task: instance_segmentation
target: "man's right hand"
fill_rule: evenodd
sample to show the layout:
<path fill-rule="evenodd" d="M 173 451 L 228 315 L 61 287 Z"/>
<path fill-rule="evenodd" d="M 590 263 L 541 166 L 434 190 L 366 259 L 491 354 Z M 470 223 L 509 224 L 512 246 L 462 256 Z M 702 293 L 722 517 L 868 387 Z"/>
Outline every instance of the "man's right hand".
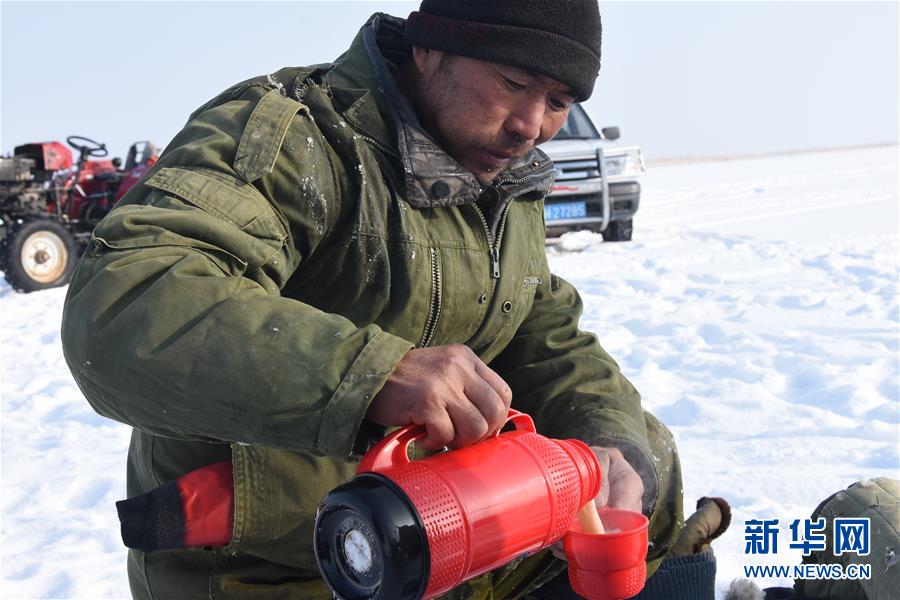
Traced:
<path fill-rule="evenodd" d="M 429 348 L 410 350 L 396 367 L 381 390 L 372 401 L 367 413 L 369 419 L 383 426 L 425 425 L 427 434 L 420 445 L 427 450 L 435 450 L 445 446 L 456 448 L 479 441 L 502 426 L 506 419 L 512 398 L 511 390 L 504 380 L 465 345 L 456 344 Z"/>

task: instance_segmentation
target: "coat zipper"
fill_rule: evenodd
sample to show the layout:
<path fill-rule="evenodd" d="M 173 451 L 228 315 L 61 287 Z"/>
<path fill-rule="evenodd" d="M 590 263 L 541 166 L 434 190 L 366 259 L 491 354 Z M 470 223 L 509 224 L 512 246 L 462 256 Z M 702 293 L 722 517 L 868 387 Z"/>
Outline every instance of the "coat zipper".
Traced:
<path fill-rule="evenodd" d="M 503 210 L 499 224 L 497 236 L 493 246 L 492 258 L 494 262 L 494 278 L 499 280 L 500 274 L 500 245 L 505 228 L 505 224 L 507 220 L 507 216 L 511 206 L 512 202 L 507 202 L 507 203 Z"/>
<path fill-rule="evenodd" d="M 492 275 L 495 282 L 500 278 L 500 246 L 508 212 L 510 208 L 511 202 L 507 202 L 503 210 L 500 221 L 496 240 L 493 239 L 486 219 L 478 206 L 474 205 L 484 227 L 490 247 L 492 264 Z M 554 167 L 552 161 L 549 165 L 538 171 L 531 173 L 520 178 L 505 178 L 499 179 L 490 185 L 496 186 L 503 184 L 511 184 L 516 185 L 524 183 L 530 180 L 545 177 Z"/>
<path fill-rule="evenodd" d="M 505 226 L 506 218 L 512 202 L 508 202 L 504 208 L 501 217 L 498 229 L 498 234 L 496 240 L 492 235 L 486 219 L 483 213 L 476 203 L 472 205 L 481 220 L 486 235 L 490 250 L 490 254 L 492 265 L 492 278 L 495 283 L 500 277 L 500 244 Z"/>
<path fill-rule="evenodd" d="M 548 173 L 554 169 L 554 165 L 551 161 L 549 164 L 539 171 L 528 174 L 520 178 L 511 179 L 507 178 L 500 179 L 495 182 L 495 184 L 511 184 L 515 185 L 524 183 L 533 179 L 545 177 Z"/>
<path fill-rule="evenodd" d="M 400 157 L 399 153 L 391 149 L 385 145 L 370 137 L 366 135 L 356 132 L 359 137 L 384 153 L 395 158 L 399 159 Z"/>
<path fill-rule="evenodd" d="M 437 249 L 433 247 L 430 250 L 433 284 L 428 317 L 422 337 L 417 347 L 423 348 L 428 346 L 432 340 L 436 329 L 441 310 L 441 275 L 438 260 Z"/>
<path fill-rule="evenodd" d="M 472 205 L 480 219 L 485 232 L 489 247 L 493 270 L 492 277 L 492 282 L 499 278 L 499 253 L 495 253 L 495 249 L 493 243 L 493 239 L 486 219 L 477 204 Z"/>

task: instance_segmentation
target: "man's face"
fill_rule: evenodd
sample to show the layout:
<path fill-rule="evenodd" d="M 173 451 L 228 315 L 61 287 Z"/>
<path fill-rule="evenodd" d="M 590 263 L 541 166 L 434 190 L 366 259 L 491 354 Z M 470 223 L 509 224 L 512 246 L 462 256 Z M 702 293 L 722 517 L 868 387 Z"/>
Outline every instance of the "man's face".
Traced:
<path fill-rule="evenodd" d="M 484 183 L 488 183 L 513 160 L 524 155 L 536 145 L 552 138 L 564 124 L 570 106 L 574 101 L 566 86 L 548 77 L 530 73 L 520 69 L 416 47 L 414 51 L 415 66 L 418 70 L 419 85 L 415 93 L 420 120 L 446 151 Z"/>

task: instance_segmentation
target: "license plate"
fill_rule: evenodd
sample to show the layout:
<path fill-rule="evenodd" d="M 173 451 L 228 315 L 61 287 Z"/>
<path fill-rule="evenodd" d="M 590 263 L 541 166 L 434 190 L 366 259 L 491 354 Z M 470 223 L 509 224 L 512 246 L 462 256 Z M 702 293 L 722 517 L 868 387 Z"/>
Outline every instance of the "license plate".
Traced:
<path fill-rule="evenodd" d="M 559 203 L 551 204 L 545 204 L 544 209 L 545 221 L 550 221 L 568 219 L 582 218 L 587 216 L 586 203 L 582 202 Z"/>

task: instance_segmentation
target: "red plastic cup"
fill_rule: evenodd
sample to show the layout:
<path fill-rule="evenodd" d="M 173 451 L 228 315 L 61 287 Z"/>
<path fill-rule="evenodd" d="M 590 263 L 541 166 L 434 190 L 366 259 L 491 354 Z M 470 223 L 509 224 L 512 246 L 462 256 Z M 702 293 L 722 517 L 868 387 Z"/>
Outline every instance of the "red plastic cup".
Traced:
<path fill-rule="evenodd" d="M 582 534 L 576 519 L 564 538 L 564 550 L 567 557 L 570 584 L 576 593 L 590 600 L 620 600 L 634 596 L 643 589 L 646 577 L 646 559 L 648 547 L 648 519 L 640 513 L 616 509 L 600 509 L 599 513 L 607 534 Z"/>

